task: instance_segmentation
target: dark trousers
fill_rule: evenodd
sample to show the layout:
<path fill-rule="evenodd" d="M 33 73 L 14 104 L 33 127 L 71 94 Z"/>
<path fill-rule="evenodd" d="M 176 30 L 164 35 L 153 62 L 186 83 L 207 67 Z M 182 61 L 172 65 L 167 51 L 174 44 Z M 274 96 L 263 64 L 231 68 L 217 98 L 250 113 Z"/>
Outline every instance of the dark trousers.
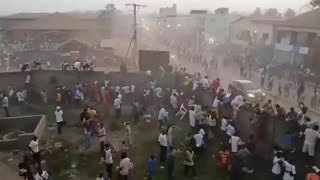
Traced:
<path fill-rule="evenodd" d="M 167 171 L 168 175 L 167 173 L 168 177 L 168 180 L 173 180 L 174 179 L 173 176 L 174 167 L 173 166 L 169 166 L 167 167 Z"/>
<path fill-rule="evenodd" d="M 128 180 L 128 175 L 123 175 L 119 174 L 119 180 Z"/>
<path fill-rule="evenodd" d="M 5 112 L 6 117 L 10 117 L 9 110 L 8 112 L 8 107 L 3 107 Z"/>
<path fill-rule="evenodd" d="M 163 165 L 164 164 L 166 160 L 167 150 L 167 146 L 161 146 L 160 144 L 160 163 Z"/>
<path fill-rule="evenodd" d="M 120 118 L 121 116 L 121 109 L 115 109 L 115 116 L 116 118 Z"/>
<path fill-rule="evenodd" d="M 62 134 L 62 132 L 63 122 L 57 122 L 57 126 L 58 134 Z"/>
<path fill-rule="evenodd" d="M 282 176 L 280 175 L 278 175 L 272 174 L 272 180 L 282 180 Z"/>
<path fill-rule="evenodd" d="M 194 166 L 195 165 L 189 166 L 190 165 L 185 165 L 184 168 L 184 175 L 188 175 L 189 171 L 191 171 L 193 176 L 196 177 L 196 170 Z"/>
<path fill-rule="evenodd" d="M 104 152 L 105 142 L 103 141 L 101 142 L 100 143 L 100 152 L 102 156 L 104 156 Z"/>
<path fill-rule="evenodd" d="M 107 179 L 109 179 L 107 178 L 112 179 L 112 170 L 113 164 L 112 163 L 110 164 L 106 163 L 105 166 L 106 164 L 106 169 L 107 177 L 106 175 Z"/>

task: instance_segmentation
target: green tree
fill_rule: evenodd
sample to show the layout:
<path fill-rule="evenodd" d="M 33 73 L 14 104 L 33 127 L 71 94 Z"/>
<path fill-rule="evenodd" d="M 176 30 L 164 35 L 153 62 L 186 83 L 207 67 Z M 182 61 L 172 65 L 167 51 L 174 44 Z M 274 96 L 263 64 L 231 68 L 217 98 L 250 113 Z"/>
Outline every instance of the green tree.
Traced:
<path fill-rule="evenodd" d="M 320 5 L 320 0 L 311 0 L 310 3 L 313 7 L 319 7 Z"/>
<path fill-rule="evenodd" d="M 296 12 L 293 10 L 289 8 L 285 11 L 284 15 L 283 13 L 285 19 L 289 19 L 296 16 Z"/>

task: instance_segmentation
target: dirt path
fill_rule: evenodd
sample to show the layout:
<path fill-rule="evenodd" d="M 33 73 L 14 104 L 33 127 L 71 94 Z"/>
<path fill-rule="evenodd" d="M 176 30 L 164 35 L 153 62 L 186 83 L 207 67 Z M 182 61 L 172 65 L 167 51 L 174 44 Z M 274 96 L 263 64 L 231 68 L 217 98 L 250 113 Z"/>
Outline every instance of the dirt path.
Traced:
<path fill-rule="evenodd" d="M 15 171 L 6 165 L 2 162 L 0 162 L 0 179 L 7 180 L 21 180 L 21 177 L 18 176 L 18 171 Z"/>

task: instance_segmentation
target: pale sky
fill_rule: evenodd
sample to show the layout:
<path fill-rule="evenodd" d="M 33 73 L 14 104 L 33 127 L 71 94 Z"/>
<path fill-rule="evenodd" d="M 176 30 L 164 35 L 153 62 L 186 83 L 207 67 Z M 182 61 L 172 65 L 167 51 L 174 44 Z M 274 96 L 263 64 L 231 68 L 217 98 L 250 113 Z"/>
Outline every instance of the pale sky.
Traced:
<path fill-rule="evenodd" d="M 276 8 L 281 11 L 283 11 L 288 8 L 291 8 L 297 11 L 303 6 L 309 3 L 310 0 L 0 0 L 0 15 L 9 14 L 20 12 L 59 12 L 63 11 L 84 10 L 94 10 L 101 9 L 108 3 L 115 3 L 117 8 L 125 12 L 129 12 L 129 8 L 124 7 L 126 3 L 132 3 L 134 2 L 142 4 L 147 5 L 147 8 L 143 8 L 142 12 L 158 12 L 159 7 L 171 6 L 173 3 L 177 3 L 179 13 L 188 12 L 192 9 L 205 9 L 213 11 L 215 9 L 219 7 L 227 7 L 231 9 L 231 11 L 249 12 L 253 11 L 257 6 L 263 9 L 270 8 Z"/>

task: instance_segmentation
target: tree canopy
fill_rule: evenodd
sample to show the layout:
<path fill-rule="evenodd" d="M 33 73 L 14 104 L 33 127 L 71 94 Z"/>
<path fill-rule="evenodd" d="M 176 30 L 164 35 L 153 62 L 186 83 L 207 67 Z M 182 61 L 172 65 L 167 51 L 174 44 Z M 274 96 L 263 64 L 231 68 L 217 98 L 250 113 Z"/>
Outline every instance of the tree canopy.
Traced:
<path fill-rule="evenodd" d="M 284 18 L 287 19 L 291 18 L 296 16 L 296 12 L 292 9 L 288 8 L 283 15 L 284 15 Z"/>
<path fill-rule="evenodd" d="M 313 7 L 320 7 L 320 0 L 311 0 L 310 3 Z"/>

